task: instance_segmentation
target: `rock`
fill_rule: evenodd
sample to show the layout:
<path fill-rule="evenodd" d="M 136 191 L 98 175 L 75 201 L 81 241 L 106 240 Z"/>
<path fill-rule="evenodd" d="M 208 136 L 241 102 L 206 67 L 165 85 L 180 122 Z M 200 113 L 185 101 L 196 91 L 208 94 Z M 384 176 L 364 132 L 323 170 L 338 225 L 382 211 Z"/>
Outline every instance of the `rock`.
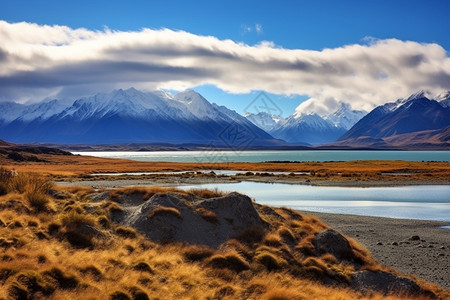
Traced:
<path fill-rule="evenodd" d="M 414 235 L 410 237 L 409 240 L 412 241 L 420 241 L 420 237 L 418 235 Z"/>
<path fill-rule="evenodd" d="M 92 194 L 90 197 L 91 202 L 100 202 L 106 200 L 110 197 L 110 192 L 108 191 L 103 191 L 105 192 L 100 192 Z"/>
<path fill-rule="evenodd" d="M 319 255 L 327 253 L 333 254 L 337 259 L 351 259 L 353 256 L 353 252 L 350 244 L 346 238 L 338 232 L 332 229 L 327 229 L 320 232 L 314 237 L 313 244 L 315 246 L 317 254 Z"/>
<path fill-rule="evenodd" d="M 366 271 L 360 271 L 353 274 L 351 283 L 351 287 L 356 290 L 364 293 L 370 291 L 376 291 L 381 293 L 385 295 L 390 294 L 399 294 L 401 293 L 409 295 L 422 295 L 427 293 L 415 282 L 410 279 L 396 275 L 391 273 L 380 271 L 375 272 L 364 270 Z"/>
<path fill-rule="evenodd" d="M 376 246 L 377 245 L 383 245 L 383 243 L 381 242 L 377 242 Z"/>
<path fill-rule="evenodd" d="M 445 246 L 441 246 L 441 247 L 439 248 L 443 250 L 447 248 Z"/>
<path fill-rule="evenodd" d="M 397 246 L 400 245 L 396 242 L 392 242 L 391 245 Z"/>
<path fill-rule="evenodd" d="M 259 216 L 250 198 L 244 195 L 237 193 L 231 193 L 226 196 L 208 199 L 202 199 L 192 198 L 189 200 L 182 200 L 175 194 L 155 194 L 151 198 L 140 205 L 132 207 L 125 207 L 125 214 L 124 221 L 125 225 L 131 226 L 142 232 L 149 238 L 153 240 L 166 242 L 171 241 L 179 241 L 188 243 L 206 245 L 213 248 L 216 248 L 229 239 L 237 235 L 249 227 L 264 227 L 266 226 Z M 150 217 L 153 210 L 158 207 L 172 208 L 180 214 L 156 214 Z M 203 217 L 197 212 L 200 208 L 204 211 L 208 211 L 216 217 L 214 222 L 209 221 Z"/>

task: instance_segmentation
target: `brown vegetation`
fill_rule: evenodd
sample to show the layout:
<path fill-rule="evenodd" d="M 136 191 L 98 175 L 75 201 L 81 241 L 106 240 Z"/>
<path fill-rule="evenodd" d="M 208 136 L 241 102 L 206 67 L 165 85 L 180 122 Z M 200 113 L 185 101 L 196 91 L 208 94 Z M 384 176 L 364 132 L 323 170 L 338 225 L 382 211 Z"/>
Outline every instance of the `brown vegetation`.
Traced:
<path fill-rule="evenodd" d="M 320 180 L 353 181 L 357 180 L 362 181 L 376 180 L 405 182 L 413 180 L 421 180 L 425 181 L 438 180 L 450 182 L 450 162 L 422 162 L 400 161 L 374 161 L 370 160 L 362 161 L 334 162 L 275 162 L 253 163 L 201 163 L 147 162 L 118 159 L 101 158 L 85 156 L 42 154 L 38 155 L 40 161 L 32 161 L 20 162 L 9 159 L 0 153 L 0 164 L 9 170 L 15 169 L 19 172 L 29 172 L 52 175 L 56 179 L 90 179 L 92 173 L 111 172 L 160 172 L 183 171 L 193 171 L 217 169 L 222 170 L 242 170 L 251 171 L 257 176 L 268 175 L 268 172 L 303 172 L 303 174 L 296 174 L 284 175 L 290 178 L 298 178 Z M 393 173 L 405 174 L 401 176 L 392 176 Z M 243 177 L 247 177 L 244 172 Z"/>
<path fill-rule="evenodd" d="M 316 255 L 312 241 L 316 233 L 328 227 L 319 220 L 282 208 L 258 207 L 261 216 L 267 224 L 267 228 L 249 228 L 217 249 L 197 245 L 169 244 L 158 244 L 147 239 L 134 229 L 114 223 L 110 215 L 110 209 L 120 209 L 119 205 L 110 199 L 94 202 L 89 201 L 90 194 L 96 194 L 93 190 L 81 188 L 57 188 L 58 193 L 41 190 L 48 201 L 45 206 L 50 209 L 37 210 L 30 202 L 27 195 L 31 188 L 11 190 L 8 186 L 8 192 L 0 198 L 0 299 L 33 299 L 37 298 L 54 299 L 146 299 L 151 298 L 168 299 L 339 299 L 409 299 L 401 296 L 385 296 L 376 293 L 364 294 L 351 290 L 346 282 L 357 266 L 350 261 L 340 260 L 330 254 Z M 350 240 L 353 255 L 360 261 L 364 268 L 386 270 L 373 260 L 368 252 L 354 241 Z M 429 284 L 421 283 L 441 298 L 448 297 L 449 293 Z M 171 207 L 157 207 L 155 214 L 164 213 L 179 215 L 179 211 Z M 327 280 L 343 283 L 335 285 L 322 284 Z M 190 194 L 171 189 L 165 192 Z M 29 186 L 41 186 L 25 183 Z"/>

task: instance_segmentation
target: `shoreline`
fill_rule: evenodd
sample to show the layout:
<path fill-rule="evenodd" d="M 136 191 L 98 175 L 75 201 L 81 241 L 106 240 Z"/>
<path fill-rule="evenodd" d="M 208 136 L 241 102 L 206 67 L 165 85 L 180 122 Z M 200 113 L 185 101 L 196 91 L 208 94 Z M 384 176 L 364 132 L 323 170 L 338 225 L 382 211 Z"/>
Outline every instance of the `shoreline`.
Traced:
<path fill-rule="evenodd" d="M 219 175 L 208 173 L 196 174 L 192 170 L 178 174 L 173 174 L 131 175 L 122 175 L 92 176 L 88 178 L 69 178 L 62 181 L 57 181 L 58 184 L 67 185 L 79 185 L 90 186 L 94 188 L 113 188 L 131 186 L 154 186 L 158 185 L 165 186 L 172 186 L 221 183 L 258 182 L 263 183 L 275 183 L 295 185 L 323 186 L 338 187 L 353 187 L 357 188 L 374 187 L 392 187 L 422 185 L 449 185 L 450 181 L 441 179 L 415 180 L 372 180 L 368 179 L 364 180 L 335 180 L 317 179 L 302 177 L 295 177 L 287 175 L 271 175 L 267 176 L 255 175 Z"/>
<path fill-rule="evenodd" d="M 330 226 L 347 236 L 353 238 L 368 249 L 377 261 L 402 273 L 411 275 L 437 284 L 450 291 L 450 273 L 447 269 L 450 265 L 450 229 L 439 228 L 449 224 L 450 222 L 438 221 L 402 219 L 341 214 L 301 211 L 299 212 L 305 215 L 314 215 Z"/>

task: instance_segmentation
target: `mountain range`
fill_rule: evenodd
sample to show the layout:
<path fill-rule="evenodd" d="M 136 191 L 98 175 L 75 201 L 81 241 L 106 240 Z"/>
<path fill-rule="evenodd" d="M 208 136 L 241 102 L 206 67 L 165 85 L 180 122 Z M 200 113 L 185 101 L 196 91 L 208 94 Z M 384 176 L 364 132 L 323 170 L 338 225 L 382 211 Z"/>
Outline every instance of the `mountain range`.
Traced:
<path fill-rule="evenodd" d="M 329 147 L 409 148 L 450 148 L 450 93 L 446 93 L 432 99 L 427 93 L 422 91 L 405 98 L 379 106 L 369 112 L 354 110 L 347 103 L 341 103 L 335 112 L 324 114 L 296 112 L 287 118 L 262 112 L 242 116 L 234 111 L 210 102 L 194 90 L 188 90 L 172 95 L 163 91 L 144 92 L 131 88 L 126 90 L 119 89 L 109 93 L 101 93 L 72 101 L 55 99 L 29 105 L 7 102 L 0 103 L 0 138 L 15 143 L 85 144 L 89 145 L 112 144 L 157 144 L 198 145 L 218 147 L 229 147 L 242 150 L 252 147 L 265 147 L 299 145 L 325 145 Z"/>
<path fill-rule="evenodd" d="M 336 141 L 340 137 L 367 113 L 366 111 L 352 110 L 349 104 L 341 102 L 337 110 L 329 114 L 320 115 L 313 113 L 308 114 L 297 112 L 286 118 L 276 115 L 272 115 L 265 112 L 260 112 L 257 114 L 249 114 L 243 115 L 248 119 L 265 130 L 276 138 L 284 140 L 292 144 L 311 145 L 317 145 L 324 144 Z"/>
<path fill-rule="evenodd" d="M 439 147 L 450 147 L 450 92 L 441 97 L 437 97 L 437 100 L 427 98 L 426 92 L 421 91 L 406 98 L 400 99 L 395 102 L 385 104 L 377 107 L 360 120 L 333 144 L 337 146 L 364 146 L 387 147 L 417 147 L 417 148 L 434 146 Z"/>
<path fill-rule="evenodd" d="M 144 92 L 132 88 L 125 90 L 120 89 L 109 93 L 82 98 L 72 102 L 53 100 L 31 105 L 23 105 L 15 103 L 0 103 L 0 138 L 17 143 L 26 143 L 37 142 L 46 143 L 69 144 L 158 143 L 180 144 L 184 143 L 234 147 L 235 148 L 262 145 L 276 145 L 285 143 L 276 139 L 234 111 L 230 110 L 223 106 L 212 104 L 199 94 L 191 90 L 181 92 L 173 96 L 162 91 L 152 92 Z"/>

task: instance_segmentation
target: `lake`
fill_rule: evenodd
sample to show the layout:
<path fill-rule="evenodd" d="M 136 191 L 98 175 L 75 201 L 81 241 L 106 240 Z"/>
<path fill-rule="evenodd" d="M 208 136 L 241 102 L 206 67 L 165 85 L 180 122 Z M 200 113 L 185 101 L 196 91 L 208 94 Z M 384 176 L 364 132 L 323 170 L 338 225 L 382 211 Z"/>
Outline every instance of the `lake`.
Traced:
<path fill-rule="evenodd" d="M 441 161 L 450 162 L 450 151 L 380 151 L 316 150 L 272 150 L 250 151 L 230 151 L 206 150 L 204 151 L 172 151 L 136 152 L 107 151 L 89 152 L 72 152 L 76 154 L 112 158 L 121 158 L 142 161 L 192 162 L 208 163 L 231 162 L 254 162 L 277 161 L 339 161 L 362 160 L 395 160 L 418 161 Z"/>
<path fill-rule="evenodd" d="M 412 219 L 450 221 L 450 186 L 414 186 L 361 188 L 349 187 L 319 187 L 315 186 L 245 182 L 231 184 L 207 184 L 191 186 L 179 186 L 183 189 L 199 188 L 218 189 L 224 191 L 236 191 L 254 198 L 257 203 L 278 207 L 283 206 L 300 210 L 333 213 Z"/>

